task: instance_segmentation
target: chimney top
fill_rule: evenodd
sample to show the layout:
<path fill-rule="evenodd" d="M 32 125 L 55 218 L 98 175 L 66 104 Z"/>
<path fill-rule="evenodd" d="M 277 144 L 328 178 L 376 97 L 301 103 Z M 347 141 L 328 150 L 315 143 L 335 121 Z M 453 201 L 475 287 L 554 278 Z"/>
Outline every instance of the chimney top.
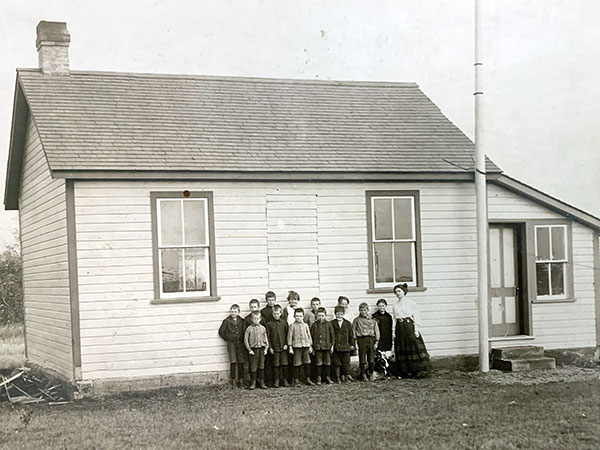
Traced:
<path fill-rule="evenodd" d="M 56 22 L 40 21 L 36 29 L 37 33 L 36 46 L 38 53 L 39 67 L 43 74 L 58 75 L 69 75 L 69 60 L 68 49 L 70 41 L 70 37 L 65 22 Z"/>

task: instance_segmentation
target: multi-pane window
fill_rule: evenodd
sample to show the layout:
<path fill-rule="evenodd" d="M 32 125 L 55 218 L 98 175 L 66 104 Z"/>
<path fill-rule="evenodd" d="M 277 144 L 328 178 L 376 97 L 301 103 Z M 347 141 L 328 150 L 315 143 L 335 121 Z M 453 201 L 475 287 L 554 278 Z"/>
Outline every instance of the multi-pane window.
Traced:
<path fill-rule="evenodd" d="M 204 197 L 178 198 L 159 197 L 154 198 L 156 211 L 156 246 L 157 266 L 159 270 L 158 289 L 160 297 L 165 299 L 183 297 L 202 297 L 211 295 L 211 260 L 214 256 L 211 252 L 210 213 L 209 196 Z"/>
<path fill-rule="evenodd" d="M 566 295 L 566 282 L 568 258 L 567 235 L 567 229 L 566 225 L 540 225 L 535 227 L 535 244 L 536 252 L 535 256 L 536 272 L 537 298 L 541 299 L 564 298 Z"/>
<path fill-rule="evenodd" d="M 370 194 L 368 198 L 370 208 L 370 234 L 369 239 L 373 285 L 374 288 L 390 287 L 397 283 L 407 283 L 412 286 L 418 285 L 418 226 L 417 195 L 406 195 L 384 194 L 378 195 Z"/>

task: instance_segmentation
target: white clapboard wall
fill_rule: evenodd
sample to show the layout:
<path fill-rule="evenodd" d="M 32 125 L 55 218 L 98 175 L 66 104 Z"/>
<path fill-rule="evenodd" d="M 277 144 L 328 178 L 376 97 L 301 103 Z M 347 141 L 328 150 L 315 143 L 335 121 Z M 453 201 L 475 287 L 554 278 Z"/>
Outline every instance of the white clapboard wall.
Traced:
<path fill-rule="evenodd" d="M 73 379 L 73 372 L 67 238 L 65 180 L 52 180 L 36 127 L 30 117 L 28 123 L 19 202 L 19 214 L 22 257 L 27 359 L 33 362 L 52 369 L 69 379 Z"/>
<path fill-rule="evenodd" d="M 287 192 L 279 192 L 266 195 L 267 246 L 269 281 L 270 289 L 282 292 L 293 290 L 301 292 L 306 299 L 319 295 L 319 262 L 317 232 L 317 206 L 315 194 L 299 194 L 292 191 Z"/>

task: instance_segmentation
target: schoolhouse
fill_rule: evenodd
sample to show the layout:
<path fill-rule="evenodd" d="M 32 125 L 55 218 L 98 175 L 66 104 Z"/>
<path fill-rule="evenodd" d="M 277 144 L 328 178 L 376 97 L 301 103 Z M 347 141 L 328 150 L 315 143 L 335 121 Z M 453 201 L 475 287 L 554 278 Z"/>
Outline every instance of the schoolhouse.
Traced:
<path fill-rule="evenodd" d="M 273 289 L 283 305 L 288 289 L 299 291 L 304 308 L 312 296 L 318 296 L 330 312 L 340 294 L 348 296 L 354 309 L 363 300 L 374 306 L 378 298 L 392 299 L 391 286 L 406 281 L 423 314 L 423 334 L 432 357 L 477 354 L 477 270 L 473 144 L 414 83 L 293 80 L 74 71 L 69 68 L 69 36 L 65 23 L 41 22 L 37 29 L 39 68 L 17 70 L 5 199 L 5 209 L 19 210 L 22 255 L 27 359 L 75 382 L 94 382 L 182 374 L 214 374 L 228 369 L 226 349 L 216 330 L 233 302 L 246 311 L 249 300 Z M 599 219 L 512 178 L 488 160 L 490 339 L 492 347 L 533 344 L 552 349 L 597 347 L 599 336 Z"/>

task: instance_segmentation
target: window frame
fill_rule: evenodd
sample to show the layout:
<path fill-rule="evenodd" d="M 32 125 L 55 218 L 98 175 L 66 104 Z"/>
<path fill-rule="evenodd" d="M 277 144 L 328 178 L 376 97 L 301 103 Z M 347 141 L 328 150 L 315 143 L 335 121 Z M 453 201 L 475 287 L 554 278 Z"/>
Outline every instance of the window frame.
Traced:
<path fill-rule="evenodd" d="M 154 298 L 151 302 L 152 304 L 181 303 L 215 301 L 221 298 L 217 295 L 214 222 L 213 193 L 209 191 L 167 191 L 163 192 L 150 192 L 151 204 L 153 267 L 154 291 Z M 171 246 L 175 248 L 208 248 L 208 256 L 209 285 L 207 294 L 200 294 L 196 292 L 162 293 L 162 274 L 160 262 L 160 241 L 159 234 L 161 225 L 158 210 L 158 203 L 162 200 L 204 200 L 206 204 L 206 218 L 208 245 Z"/>
<path fill-rule="evenodd" d="M 369 287 L 366 293 L 389 293 L 393 292 L 393 286 L 400 282 L 392 282 L 385 285 L 375 283 L 374 244 L 379 241 L 374 239 L 374 213 L 373 202 L 375 198 L 411 198 L 413 209 L 412 225 L 413 225 L 414 240 L 404 239 L 380 240 L 388 242 L 414 242 L 412 255 L 414 259 L 413 272 L 415 279 L 414 284 L 409 284 L 409 291 L 426 291 L 423 282 L 421 230 L 420 205 L 420 192 L 417 190 L 365 190 L 367 217 L 368 269 L 369 279 Z M 394 217 L 392 213 L 392 224 L 394 224 Z"/>
<path fill-rule="evenodd" d="M 555 219 L 540 219 L 527 221 L 527 234 L 528 238 L 527 253 L 527 270 L 528 294 L 532 303 L 557 303 L 574 302 L 573 249 L 572 226 L 572 222 L 567 220 Z M 544 227 L 557 227 L 559 226 L 564 227 L 565 231 L 564 238 L 566 261 L 561 260 L 557 260 L 556 263 L 564 263 L 564 294 L 560 295 L 538 295 L 537 290 L 537 263 L 550 263 L 553 261 L 547 260 L 537 260 L 537 228 Z M 551 240 L 551 230 L 550 232 L 550 242 Z M 549 284 L 551 278 L 549 274 Z"/>
<path fill-rule="evenodd" d="M 567 266 L 569 262 L 569 258 L 568 251 L 569 245 L 567 237 L 567 224 L 538 224 L 533 226 L 534 232 L 534 247 L 536 251 L 535 255 L 536 275 L 536 298 L 539 300 L 546 300 L 565 299 L 567 296 Z M 542 264 L 548 265 L 548 286 L 550 294 L 546 295 L 541 295 L 537 293 L 537 266 Z M 552 232 L 553 228 L 561 228 L 565 231 L 563 233 L 564 259 L 553 259 L 553 245 Z M 537 254 L 538 248 L 538 230 L 544 228 L 549 229 L 548 234 L 550 258 L 548 259 L 539 259 Z M 562 274 L 563 294 L 552 294 L 552 264 L 561 264 L 563 267 Z"/>

